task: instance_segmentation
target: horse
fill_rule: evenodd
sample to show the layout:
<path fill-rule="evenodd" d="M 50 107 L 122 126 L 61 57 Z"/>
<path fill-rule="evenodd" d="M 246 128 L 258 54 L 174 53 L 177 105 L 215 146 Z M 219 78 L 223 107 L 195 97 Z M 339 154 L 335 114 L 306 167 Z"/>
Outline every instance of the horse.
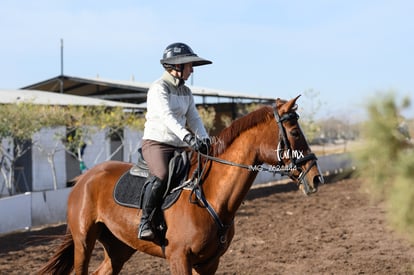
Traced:
<path fill-rule="evenodd" d="M 165 236 L 165 245 L 150 241 L 137 239 L 137 226 L 140 220 L 140 210 L 121 206 L 115 202 L 112 195 L 115 183 L 133 164 L 111 160 L 101 163 L 79 176 L 69 195 L 67 205 L 67 231 L 57 251 L 38 273 L 43 274 L 67 274 L 73 271 L 77 274 L 88 274 L 88 266 L 94 246 L 97 240 L 104 246 L 104 260 L 93 274 L 119 274 L 124 264 L 137 251 L 164 258 L 168 261 L 170 274 L 215 274 L 219 266 L 220 257 L 226 252 L 233 238 L 235 231 L 234 219 L 258 172 L 264 169 L 275 171 L 285 166 L 288 175 L 307 196 L 316 192 L 319 184 L 324 182 L 316 160 L 298 123 L 297 107 L 296 101 L 300 95 L 290 100 L 276 99 L 275 104 L 262 107 L 236 120 L 215 138 L 220 142 L 212 142 L 210 155 L 201 156 L 208 168 L 203 176 L 201 187 L 203 198 L 199 203 L 190 203 L 197 198 L 192 190 L 182 190 L 178 200 L 169 208 L 163 211 L 167 229 Z M 189 174 L 195 171 L 197 163 L 193 161 Z"/>

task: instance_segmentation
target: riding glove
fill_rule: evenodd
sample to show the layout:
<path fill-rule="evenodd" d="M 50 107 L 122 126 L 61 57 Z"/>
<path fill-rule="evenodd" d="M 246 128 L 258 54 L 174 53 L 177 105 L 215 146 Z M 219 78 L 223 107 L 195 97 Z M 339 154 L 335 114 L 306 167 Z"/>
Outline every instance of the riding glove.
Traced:
<path fill-rule="evenodd" d="M 211 142 L 209 138 L 205 138 L 202 140 L 198 139 L 195 135 L 189 134 L 188 134 L 184 137 L 184 141 L 196 151 L 206 154 L 208 152 L 208 148 L 210 147 Z"/>

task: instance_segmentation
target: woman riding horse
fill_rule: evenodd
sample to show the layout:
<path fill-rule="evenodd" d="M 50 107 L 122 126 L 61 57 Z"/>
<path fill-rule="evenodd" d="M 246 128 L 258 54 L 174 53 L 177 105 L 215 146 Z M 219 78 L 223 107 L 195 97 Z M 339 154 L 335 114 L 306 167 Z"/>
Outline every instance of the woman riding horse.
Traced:
<path fill-rule="evenodd" d="M 254 167 L 260 167 L 265 163 L 275 168 L 282 167 L 290 168 L 287 173 L 307 195 L 317 191 L 318 184 L 323 182 L 323 178 L 318 168 L 316 157 L 311 151 L 298 123 L 299 117 L 296 112 L 296 98 L 286 101 L 278 99 L 273 106 L 265 106 L 235 121 L 218 135 L 220 143 L 212 144 L 202 181 L 192 189 L 183 189 L 177 201 L 167 209 L 163 210 L 166 228 L 165 240 L 162 244 L 136 238 L 136 225 L 141 217 L 135 208 L 122 206 L 114 200 L 113 195 L 117 181 L 131 169 L 132 163 L 109 161 L 94 166 L 78 178 L 68 198 L 67 211 L 67 232 L 54 255 L 38 273 L 43 274 L 70 274 L 72 270 L 77 274 L 89 274 L 89 264 L 96 242 L 100 242 L 104 250 L 104 259 L 93 274 L 119 274 L 124 265 L 137 250 L 155 256 L 164 258 L 168 261 L 171 274 L 178 275 L 203 274 L 213 274 L 217 271 L 221 257 L 229 247 L 234 235 L 236 225 L 234 221 L 238 210 L 251 186 L 258 172 Z M 189 172 L 189 176 L 198 167 L 195 162 Z M 285 157 L 280 158 L 278 152 L 282 152 Z M 301 154 L 292 154 L 288 152 L 301 152 Z M 276 202 L 273 210 L 278 211 Z"/>
<path fill-rule="evenodd" d="M 166 188 L 166 182 L 168 175 L 168 164 L 177 148 L 190 146 L 197 151 L 205 151 L 209 141 L 209 137 L 196 108 L 191 90 L 184 84 L 193 71 L 193 67 L 210 64 L 211 61 L 198 57 L 189 46 L 183 43 L 173 43 L 166 48 L 160 61 L 165 70 L 161 78 L 152 84 L 147 95 L 147 111 L 142 146 L 142 153 L 149 167 L 150 175 L 147 181 L 143 200 L 142 215 L 138 231 L 138 238 L 145 240 L 154 240 L 154 235 L 149 218 L 154 210 L 160 203 Z M 190 129 L 186 129 L 187 124 Z"/>

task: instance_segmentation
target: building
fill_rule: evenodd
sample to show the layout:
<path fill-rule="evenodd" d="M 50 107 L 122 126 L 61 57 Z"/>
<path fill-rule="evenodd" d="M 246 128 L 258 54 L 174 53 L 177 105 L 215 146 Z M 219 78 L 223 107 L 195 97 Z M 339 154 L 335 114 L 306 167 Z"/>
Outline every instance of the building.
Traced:
<path fill-rule="evenodd" d="M 133 81 L 124 81 L 110 80 L 98 78 L 92 78 L 76 77 L 64 75 L 60 75 L 22 88 L 23 89 L 29 89 L 45 91 L 64 94 L 68 94 L 115 101 L 128 103 L 141 104 L 142 108 L 145 108 L 146 97 L 150 84 Z M 253 103 L 260 104 L 269 104 L 274 102 L 274 98 L 265 97 L 224 91 L 197 87 L 191 87 L 197 104 L 207 106 L 213 106 L 218 116 L 216 120 L 217 126 L 216 128 L 218 132 L 225 125 L 220 125 L 221 121 L 219 117 L 224 115 L 228 116 L 233 120 L 242 114 L 239 112 L 245 105 Z"/>

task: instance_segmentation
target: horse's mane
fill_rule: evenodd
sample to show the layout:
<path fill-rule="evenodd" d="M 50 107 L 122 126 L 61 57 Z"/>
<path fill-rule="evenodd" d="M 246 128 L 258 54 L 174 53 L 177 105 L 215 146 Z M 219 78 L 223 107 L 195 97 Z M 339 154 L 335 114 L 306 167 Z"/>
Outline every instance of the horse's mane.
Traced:
<path fill-rule="evenodd" d="M 221 131 L 213 143 L 212 150 L 212 156 L 217 156 L 224 152 L 226 149 L 234 140 L 237 137 L 243 132 L 259 124 L 267 121 L 274 118 L 273 108 L 269 106 L 264 106 L 236 120 L 229 126 Z"/>

